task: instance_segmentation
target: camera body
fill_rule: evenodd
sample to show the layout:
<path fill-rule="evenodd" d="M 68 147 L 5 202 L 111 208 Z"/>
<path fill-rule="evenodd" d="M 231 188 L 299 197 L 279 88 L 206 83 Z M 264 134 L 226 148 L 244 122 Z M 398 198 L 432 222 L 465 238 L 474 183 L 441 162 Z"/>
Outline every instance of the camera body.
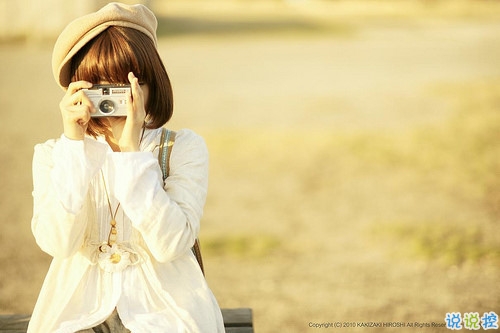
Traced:
<path fill-rule="evenodd" d="M 97 111 L 91 114 L 92 117 L 124 116 L 127 116 L 127 103 L 131 89 L 130 85 L 122 84 L 96 84 L 88 89 L 82 89 L 83 91 L 91 101 Z"/>

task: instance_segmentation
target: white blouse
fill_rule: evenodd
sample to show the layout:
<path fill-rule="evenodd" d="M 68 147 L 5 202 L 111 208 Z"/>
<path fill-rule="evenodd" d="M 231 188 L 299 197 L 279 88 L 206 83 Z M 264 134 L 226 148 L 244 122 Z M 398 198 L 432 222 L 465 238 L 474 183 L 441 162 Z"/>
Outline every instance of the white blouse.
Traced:
<path fill-rule="evenodd" d="M 132 332 L 193 332 L 207 333 L 224 332 L 222 316 L 216 300 L 209 288 L 194 256 L 190 250 L 198 234 L 208 186 L 208 153 L 203 139 L 190 130 L 179 130 L 170 158 L 170 175 L 164 183 L 157 157 L 162 129 L 146 130 L 141 145 L 141 152 L 122 153 L 113 151 L 103 138 L 94 139 L 89 137 L 79 141 L 68 140 L 65 136 L 35 146 L 33 164 L 34 196 L 34 212 L 32 222 L 32 231 L 40 248 L 51 255 L 53 259 L 39 296 L 27 332 L 43 333 L 47 332 L 70 333 L 95 326 L 107 319 L 116 308 L 124 325 Z M 118 246 L 122 251 L 122 265 L 117 266 L 107 263 L 98 247 L 108 240 L 111 217 L 107 197 L 109 197 L 113 213 L 120 202 L 116 217 Z"/>

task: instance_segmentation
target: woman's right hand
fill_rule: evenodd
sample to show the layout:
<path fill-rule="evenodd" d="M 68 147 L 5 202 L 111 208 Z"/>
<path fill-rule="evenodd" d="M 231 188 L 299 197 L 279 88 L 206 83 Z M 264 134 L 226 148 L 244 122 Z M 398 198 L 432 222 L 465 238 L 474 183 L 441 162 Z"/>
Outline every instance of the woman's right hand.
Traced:
<path fill-rule="evenodd" d="M 64 135 L 68 138 L 74 140 L 83 140 L 85 136 L 86 130 L 92 113 L 96 112 L 95 108 L 90 100 L 81 89 L 92 88 L 92 83 L 85 81 L 78 81 L 70 83 L 66 92 L 59 105 L 61 112 L 63 121 Z"/>

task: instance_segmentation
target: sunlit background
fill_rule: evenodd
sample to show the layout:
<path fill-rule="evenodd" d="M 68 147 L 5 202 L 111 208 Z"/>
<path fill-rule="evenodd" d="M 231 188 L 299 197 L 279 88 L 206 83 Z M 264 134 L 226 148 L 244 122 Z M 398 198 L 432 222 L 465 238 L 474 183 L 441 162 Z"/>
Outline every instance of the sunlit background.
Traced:
<path fill-rule="evenodd" d="M 147 2 L 158 17 L 159 50 L 174 85 L 175 114 L 168 128 L 192 128 L 206 139 L 211 155 L 210 188 L 200 236 L 208 281 L 223 308 L 252 307 L 256 333 L 315 331 L 309 323 L 362 321 L 391 322 L 443 322 L 447 312 L 500 312 L 500 238 L 497 231 L 500 213 L 500 7 L 499 1 L 463 0 L 345 0 L 317 1 L 311 0 L 169 1 L 153 0 Z M 62 95 L 51 74 L 51 50 L 58 33 L 72 19 L 102 6 L 104 1 L 23 0 L 19 1 L 0 0 L 0 158 L 1 180 L 0 219 L 0 313 L 31 313 L 51 259 L 37 247 L 29 229 L 32 210 L 31 160 L 35 144 L 62 134 L 58 105 Z"/>

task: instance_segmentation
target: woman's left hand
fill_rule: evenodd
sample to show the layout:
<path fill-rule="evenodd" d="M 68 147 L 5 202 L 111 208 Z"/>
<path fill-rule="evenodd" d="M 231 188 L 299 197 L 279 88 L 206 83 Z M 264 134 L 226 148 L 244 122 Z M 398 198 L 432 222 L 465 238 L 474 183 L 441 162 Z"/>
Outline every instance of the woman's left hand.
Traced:
<path fill-rule="evenodd" d="M 137 78 L 131 71 L 128 76 L 131 87 L 131 93 L 128 98 L 127 112 L 127 116 L 121 137 L 119 141 L 120 150 L 123 152 L 128 152 L 139 151 L 140 138 L 146 115 L 144 93 Z"/>

